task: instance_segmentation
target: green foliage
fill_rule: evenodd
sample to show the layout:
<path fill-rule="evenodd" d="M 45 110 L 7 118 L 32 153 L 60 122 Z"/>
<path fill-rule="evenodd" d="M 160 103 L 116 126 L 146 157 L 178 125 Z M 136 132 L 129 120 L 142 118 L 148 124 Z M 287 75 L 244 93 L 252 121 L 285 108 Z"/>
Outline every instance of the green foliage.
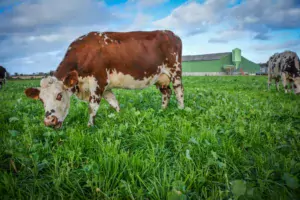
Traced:
<path fill-rule="evenodd" d="M 96 127 L 87 128 L 88 116 L 87 104 L 72 97 L 70 112 L 61 129 L 55 130 L 45 127 L 42 120 L 44 115 L 42 103 L 25 97 L 24 88 L 40 85 L 38 80 L 10 81 L 0 92 L 0 199 L 157 199 L 285 199 L 300 199 L 300 158 L 299 154 L 300 140 L 300 97 L 293 94 L 284 94 L 283 89 L 278 94 L 274 85 L 268 93 L 266 77 L 184 77 L 185 101 L 186 108 L 178 111 L 174 91 L 168 109 L 160 110 L 161 98 L 159 91 L 154 87 L 143 90 L 114 90 L 121 107 L 121 113 L 116 113 L 103 99 L 96 118 Z"/>

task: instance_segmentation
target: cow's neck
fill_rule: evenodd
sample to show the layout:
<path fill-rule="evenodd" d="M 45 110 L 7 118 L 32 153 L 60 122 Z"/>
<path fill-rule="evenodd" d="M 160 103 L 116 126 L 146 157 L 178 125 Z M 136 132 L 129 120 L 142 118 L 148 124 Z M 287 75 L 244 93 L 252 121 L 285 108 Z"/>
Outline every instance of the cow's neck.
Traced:
<path fill-rule="evenodd" d="M 90 90 L 90 86 L 89 82 L 88 77 L 83 77 L 85 78 L 79 77 L 78 82 L 78 84 L 73 87 L 72 90 L 73 94 L 74 94 L 81 100 L 85 101 L 89 101 L 90 96 L 91 94 Z"/>

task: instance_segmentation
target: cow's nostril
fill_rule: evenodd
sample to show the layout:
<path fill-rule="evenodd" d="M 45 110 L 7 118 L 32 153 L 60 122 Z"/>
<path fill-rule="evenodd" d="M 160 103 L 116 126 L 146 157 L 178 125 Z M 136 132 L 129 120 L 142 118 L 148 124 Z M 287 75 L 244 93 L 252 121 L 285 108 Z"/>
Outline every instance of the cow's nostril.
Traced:
<path fill-rule="evenodd" d="M 55 122 L 55 118 L 54 117 L 51 121 L 53 124 Z"/>

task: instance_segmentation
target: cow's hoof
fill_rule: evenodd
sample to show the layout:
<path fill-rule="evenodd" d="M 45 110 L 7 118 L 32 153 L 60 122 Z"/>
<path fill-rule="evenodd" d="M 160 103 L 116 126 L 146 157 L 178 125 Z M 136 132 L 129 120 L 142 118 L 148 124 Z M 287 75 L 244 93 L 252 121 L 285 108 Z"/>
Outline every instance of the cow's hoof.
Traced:
<path fill-rule="evenodd" d="M 89 122 L 87 126 L 89 127 L 93 127 L 94 125 L 94 124 Z"/>
<path fill-rule="evenodd" d="M 178 108 L 179 109 L 181 110 L 185 108 L 184 107 L 183 105 L 179 105 Z"/>

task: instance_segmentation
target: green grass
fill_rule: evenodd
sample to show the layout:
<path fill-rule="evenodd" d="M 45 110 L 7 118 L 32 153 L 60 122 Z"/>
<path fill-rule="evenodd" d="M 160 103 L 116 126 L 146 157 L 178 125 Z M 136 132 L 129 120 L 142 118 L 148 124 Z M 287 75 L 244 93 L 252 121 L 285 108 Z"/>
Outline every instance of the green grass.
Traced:
<path fill-rule="evenodd" d="M 61 130 L 54 130 L 43 125 L 43 107 L 41 102 L 26 98 L 23 91 L 27 87 L 40 85 L 38 80 L 18 81 L 10 81 L 0 92 L 0 195 L 0 199 L 84 199 L 231 199 L 300 199 L 299 181 L 300 177 L 300 96 L 284 93 L 282 87 L 280 93 L 276 92 L 274 84 L 271 91 L 267 92 L 266 77 L 184 77 L 185 97 L 185 110 L 178 110 L 174 94 L 167 110 L 161 111 L 161 94 L 153 87 L 143 90 L 114 90 L 121 107 L 121 113 L 116 113 L 103 99 L 96 118 L 96 127 L 87 128 L 88 116 L 88 108 L 86 103 L 73 98 L 69 114 Z"/>

